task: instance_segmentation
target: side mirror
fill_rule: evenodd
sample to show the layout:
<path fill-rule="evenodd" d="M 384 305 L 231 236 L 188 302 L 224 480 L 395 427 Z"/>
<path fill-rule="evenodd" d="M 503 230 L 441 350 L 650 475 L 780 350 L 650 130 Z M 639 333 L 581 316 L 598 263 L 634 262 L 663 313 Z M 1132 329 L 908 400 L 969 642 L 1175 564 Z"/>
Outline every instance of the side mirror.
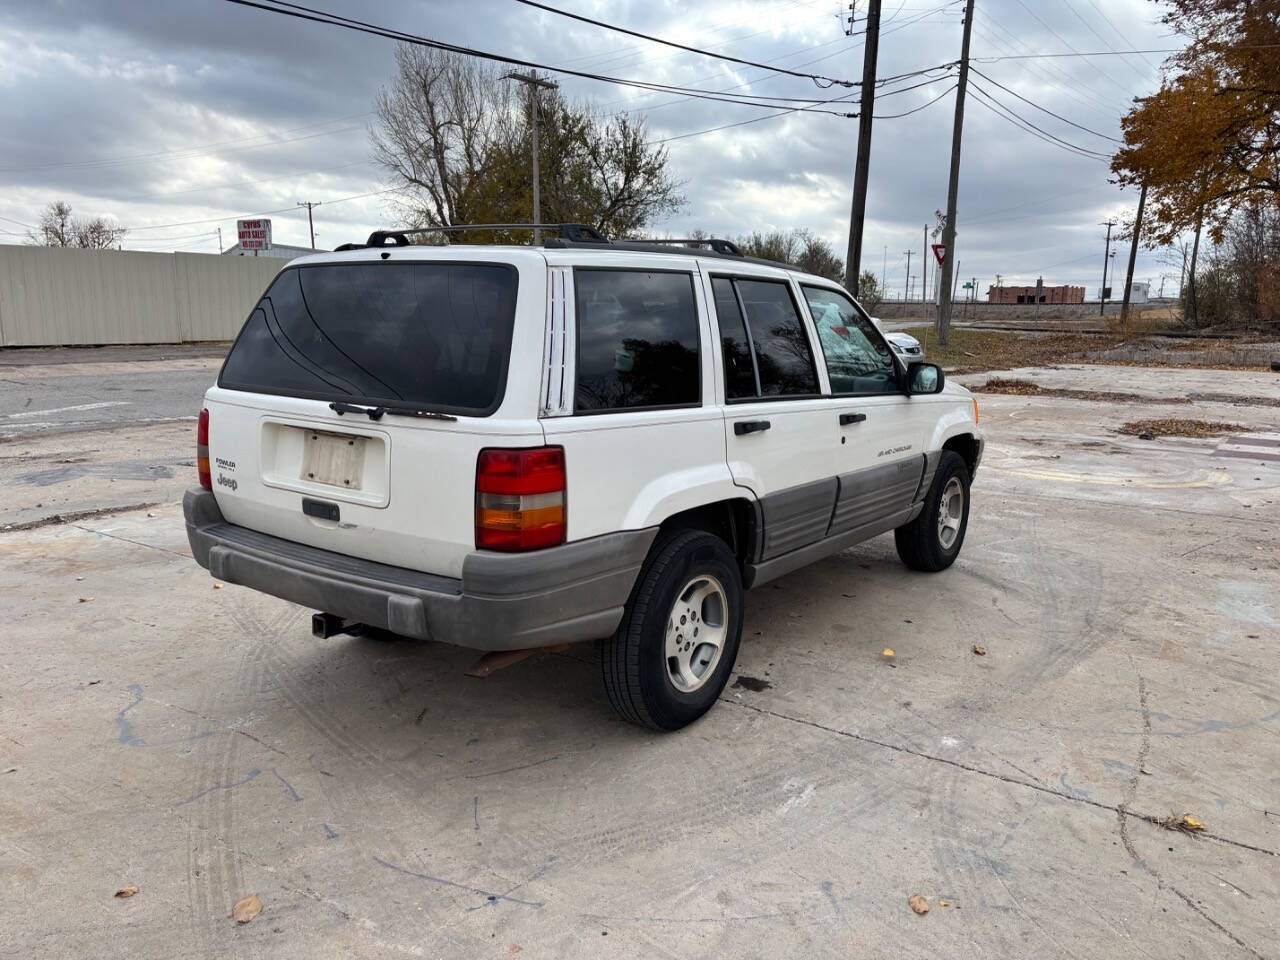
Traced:
<path fill-rule="evenodd" d="M 914 362 L 907 369 L 907 395 L 922 394 L 936 394 L 941 392 L 945 384 L 945 378 L 942 368 L 935 364 L 924 362 Z"/>

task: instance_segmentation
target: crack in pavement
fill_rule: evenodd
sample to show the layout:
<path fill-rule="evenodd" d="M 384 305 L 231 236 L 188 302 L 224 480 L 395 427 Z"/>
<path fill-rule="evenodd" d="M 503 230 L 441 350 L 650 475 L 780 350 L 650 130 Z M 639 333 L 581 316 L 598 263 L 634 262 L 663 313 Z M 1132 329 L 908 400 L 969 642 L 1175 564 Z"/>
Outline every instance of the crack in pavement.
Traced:
<path fill-rule="evenodd" d="M 891 743 L 823 724 L 819 722 L 796 717 L 720 696 L 720 702 L 793 723 L 808 726 L 831 734 L 951 766 L 976 774 L 1051 795 L 1069 801 L 1094 807 L 1159 826 L 1162 818 L 1086 798 L 1069 792 L 1003 775 L 952 759 L 931 754 L 905 746 Z M 1280 852 L 1204 831 L 1196 833 L 1197 837 L 1280 858 Z"/>
<path fill-rule="evenodd" d="M 26 531 L 52 525 L 67 524 L 77 527 L 76 521 L 108 516 L 121 513 L 151 508 L 163 505 L 162 501 L 154 501 L 84 510 L 61 514 L 56 514 L 35 520 L 5 525 L 0 528 L 0 532 L 9 533 Z"/>

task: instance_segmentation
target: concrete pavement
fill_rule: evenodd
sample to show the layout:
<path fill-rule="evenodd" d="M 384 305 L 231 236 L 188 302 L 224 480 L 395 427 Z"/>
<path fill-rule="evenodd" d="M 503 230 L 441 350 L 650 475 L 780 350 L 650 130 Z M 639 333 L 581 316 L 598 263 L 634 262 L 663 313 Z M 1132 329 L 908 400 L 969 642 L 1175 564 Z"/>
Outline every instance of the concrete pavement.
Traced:
<path fill-rule="evenodd" d="M 750 594 L 738 675 L 769 684 L 731 687 L 707 718 L 680 734 L 659 737 L 615 721 L 602 694 L 593 647 L 537 658 L 478 682 L 461 676 L 472 655 L 435 644 L 308 635 L 309 611 L 230 585 L 219 590 L 189 556 L 173 490 L 189 482 L 191 424 L 162 424 L 11 439 L 0 452 L 86 449 L 82 476 L 55 476 L 40 490 L 85 505 L 111 500 L 116 484 L 160 506 L 0 534 L 0 589 L 9 602 L 11 639 L 0 651 L 0 863 L 0 956 L 247 957 L 1261 957 L 1279 957 L 1280 771 L 1280 463 L 1218 456 L 1219 440 L 1138 440 L 1114 432 L 1126 420 L 1170 415 L 1236 420 L 1261 437 L 1280 432 L 1280 408 L 1263 404 L 1161 404 L 1161 397 L 1204 392 L 1203 371 L 1124 370 L 1126 391 L 1154 396 L 1130 403 L 981 395 L 988 444 L 963 555 L 952 570 L 932 577 L 905 571 L 885 536 Z M 1280 399 L 1280 377 L 1217 371 L 1215 392 Z M 1048 385 L 1097 388 L 1115 367 L 1021 372 Z M 245 927 L 229 919 L 233 902 L 256 891 L 266 908 Z M 1161 829 L 1155 820 L 1190 812 L 1207 824 L 1198 837 Z M 26 491 L 17 478 L 51 467 L 2 461 L 5 489 Z M 167 465 L 172 478 L 120 477 L 118 463 Z M 924 917 L 906 906 L 916 892 L 933 905 Z M 141 891 L 125 901 L 111 895 L 129 883 Z"/>

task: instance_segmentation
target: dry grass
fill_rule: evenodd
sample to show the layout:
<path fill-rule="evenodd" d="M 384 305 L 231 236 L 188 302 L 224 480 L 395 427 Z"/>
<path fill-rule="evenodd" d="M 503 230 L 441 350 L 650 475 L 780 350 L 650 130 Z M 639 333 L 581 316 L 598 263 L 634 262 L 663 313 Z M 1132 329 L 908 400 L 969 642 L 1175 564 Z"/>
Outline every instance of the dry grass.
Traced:
<path fill-rule="evenodd" d="M 1026 335 L 1000 331 L 984 331 L 951 329 L 949 346 L 939 346 L 934 329 L 926 327 L 908 330 L 923 344 L 927 360 L 939 364 L 954 373 L 969 373 L 1066 362 L 1085 362 L 1087 352 L 1109 344 L 1109 337 L 1071 334 Z"/>
<path fill-rule="evenodd" d="M 1117 403 L 1134 402 L 1143 403 L 1182 404 L 1192 402 L 1188 397 L 1151 397 L 1128 392 L 1104 391 L 1044 387 L 1026 379 L 992 377 L 983 384 L 970 387 L 971 391 L 996 394 L 1060 398 Z"/>
<path fill-rule="evenodd" d="M 1265 365 L 1245 361 L 1219 341 L 1151 341 L 1145 333 L 1078 334 L 1070 333 L 1029 334 L 1004 331 L 952 329 L 948 347 L 939 346 L 934 328 L 923 326 L 907 330 L 920 341 L 927 360 L 943 366 L 950 373 L 961 374 L 1068 363 L 1090 363 L 1123 366 L 1174 366 L 1216 368 L 1266 369 Z M 1187 355 L 1198 349 L 1207 351 L 1202 358 L 1190 359 Z M 1171 361 L 1168 353 L 1182 354 L 1178 361 Z"/>
<path fill-rule="evenodd" d="M 1015 378 L 999 378 L 989 378 L 984 384 L 970 387 L 971 391 L 1010 395 L 1037 395 L 1042 391 L 1040 386 L 1028 380 Z"/>
<path fill-rule="evenodd" d="M 1213 437 L 1226 433 L 1242 432 L 1248 429 L 1244 426 L 1227 422 L 1172 418 L 1133 421 L 1123 424 L 1119 429 L 1120 433 L 1149 439 L 1159 436 Z"/>

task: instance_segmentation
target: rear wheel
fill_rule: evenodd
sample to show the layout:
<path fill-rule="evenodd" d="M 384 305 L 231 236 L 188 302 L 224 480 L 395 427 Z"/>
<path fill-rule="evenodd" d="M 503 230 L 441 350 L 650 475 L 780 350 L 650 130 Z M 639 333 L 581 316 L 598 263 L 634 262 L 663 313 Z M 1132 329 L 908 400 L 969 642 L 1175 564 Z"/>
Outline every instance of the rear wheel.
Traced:
<path fill-rule="evenodd" d="M 921 513 L 913 521 L 895 530 L 895 542 L 900 559 L 911 569 L 936 573 L 949 567 L 958 555 L 964 539 L 969 511 L 969 473 L 963 458 L 953 451 L 943 451 Z"/>
<path fill-rule="evenodd" d="M 738 566 L 730 548 L 716 536 L 702 531 L 682 531 L 655 545 L 640 574 L 617 632 L 602 644 L 601 659 L 604 684 L 611 703 L 624 719 L 653 729 L 671 731 L 687 725 L 707 711 L 721 693 L 736 660 L 743 616 L 743 589 Z"/>

